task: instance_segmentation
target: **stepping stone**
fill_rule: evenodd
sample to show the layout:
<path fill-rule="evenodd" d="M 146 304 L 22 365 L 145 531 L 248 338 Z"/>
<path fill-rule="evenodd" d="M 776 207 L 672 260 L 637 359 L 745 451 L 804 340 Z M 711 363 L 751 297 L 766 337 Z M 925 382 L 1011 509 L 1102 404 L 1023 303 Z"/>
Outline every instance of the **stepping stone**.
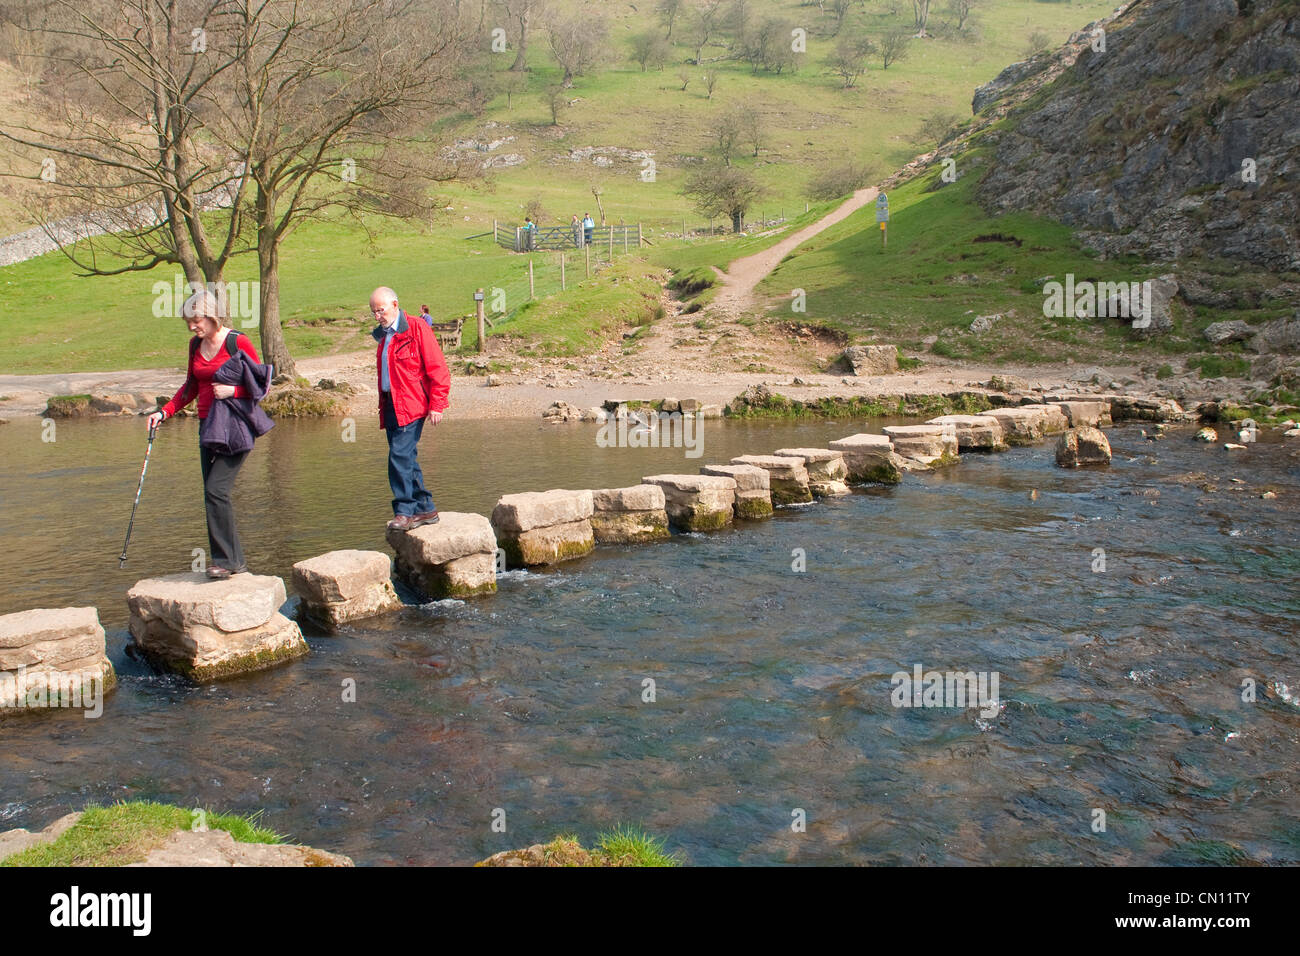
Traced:
<path fill-rule="evenodd" d="M 446 598 L 462 598 L 496 592 L 497 540 L 489 519 L 481 514 L 441 511 L 439 523 L 420 526 L 406 532 L 390 529 L 387 534 L 388 543 L 395 551 L 394 572 L 424 600 L 438 600 Z"/>
<path fill-rule="evenodd" d="M 701 475 L 732 478 L 736 483 L 735 502 L 734 507 L 735 517 L 741 519 L 759 519 L 769 517 L 773 514 L 769 472 L 765 469 L 750 465 L 707 465 L 700 468 Z"/>
<path fill-rule="evenodd" d="M 1071 468 L 1092 465 L 1109 465 L 1111 461 L 1111 450 L 1105 434 L 1098 429 L 1087 425 L 1069 430 L 1061 435 L 1056 444 L 1055 453 L 1056 464 L 1061 467 Z"/>
<path fill-rule="evenodd" d="M 896 454 L 928 467 L 939 467 L 957 462 L 959 453 L 956 427 L 947 425 L 919 424 L 918 425 L 887 426 L 881 430 L 892 440 Z"/>
<path fill-rule="evenodd" d="M 1063 400 L 1053 402 L 1064 411 L 1068 420 L 1070 427 L 1088 426 L 1098 428 L 1112 425 L 1109 403 L 1097 401 L 1071 400 Z"/>
<path fill-rule="evenodd" d="M 65 707 L 98 708 L 105 694 L 116 685 L 116 674 L 105 653 L 105 635 L 95 607 L 71 607 L 52 609 L 36 609 L 0 615 L 0 719 L 7 715 Z"/>
<path fill-rule="evenodd" d="M 802 458 L 807 472 L 810 491 L 814 496 L 823 497 L 846 495 L 850 493 L 845 481 L 847 474 L 843 453 L 837 450 L 812 448 L 785 448 L 776 450 L 775 455 L 779 457 Z"/>
<path fill-rule="evenodd" d="M 596 544 L 641 543 L 667 538 L 670 534 L 663 488 L 653 485 L 642 484 L 623 488 L 601 489 L 592 491 L 594 512 L 590 520 Z"/>
<path fill-rule="evenodd" d="M 952 425 L 955 429 L 959 451 L 975 450 L 988 451 L 1004 451 L 1009 447 L 1004 439 L 1002 424 L 997 419 L 988 415 L 954 415 L 941 416 L 930 420 L 926 424 L 937 425 Z"/>
<path fill-rule="evenodd" d="M 887 435 L 860 433 L 829 442 L 829 448 L 843 453 L 848 482 L 871 482 L 887 484 L 896 484 L 900 482 L 904 468 L 902 457 L 896 453 L 892 442 Z"/>
<path fill-rule="evenodd" d="M 1066 411 L 1059 404 L 1031 404 L 1022 406 L 1021 408 L 1037 410 L 1044 414 L 1043 430 L 1045 435 L 1058 434 L 1069 429 L 1070 423 Z"/>
<path fill-rule="evenodd" d="M 298 625 L 279 612 L 287 597 L 282 579 L 273 576 L 238 574 L 221 581 L 209 580 L 204 573 L 186 573 L 138 581 L 127 593 L 131 632 L 137 652 L 156 667 L 178 673 L 200 684 L 265 669 L 310 653 Z"/>
<path fill-rule="evenodd" d="M 383 552 L 354 550 L 337 550 L 294 564 L 292 572 L 292 588 L 301 597 L 300 612 L 310 619 L 329 628 L 398 609 L 402 606 L 391 582 L 391 559 Z"/>
<path fill-rule="evenodd" d="M 809 484 L 809 476 L 802 457 L 793 458 L 770 455 L 745 455 L 734 457 L 729 463 L 733 465 L 750 465 L 762 468 L 769 473 L 771 498 L 773 506 L 811 502 L 813 500 Z"/>
<path fill-rule="evenodd" d="M 661 487 L 665 497 L 666 510 L 671 526 L 683 531 L 711 531 L 732 525 L 734 512 L 736 481 L 730 477 L 699 475 L 679 475 L 666 474 L 643 477 L 642 483 Z"/>
<path fill-rule="evenodd" d="M 1032 406 L 1010 406 L 993 409 L 981 414 L 997 419 L 1002 427 L 1005 441 L 1010 445 L 1028 445 L 1040 441 L 1044 436 L 1045 419 L 1041 410 Z"/>
<path fill-rule="evenodd" d="M 529 492 L 503 496 L 493 510 L 491 521 L 500 547 L 505 551 L 507 566 L 511 568 L 548 565 L 584 556 L 595 549 L 594 533 L 590 519 L 594 512 L 593 494 L 590 490 L 553 489 L 543 492 Z"/>

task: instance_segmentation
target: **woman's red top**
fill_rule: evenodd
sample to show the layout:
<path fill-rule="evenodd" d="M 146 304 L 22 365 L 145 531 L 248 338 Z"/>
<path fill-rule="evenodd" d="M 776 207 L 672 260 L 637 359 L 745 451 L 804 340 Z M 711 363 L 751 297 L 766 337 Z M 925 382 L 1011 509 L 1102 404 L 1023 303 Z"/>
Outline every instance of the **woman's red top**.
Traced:
<path fill-rule="evenodd" d="M 203 359 L 201 347 L 195 348 L 189 367 L 186 381 L 162 410 L 167 417 L 171 417 L 178 411 L 184 408 L 197 397 L 197 412 L 200 419 L 206 418 L 214 398 L 213 387 L 213 377 L 217 370 L 231 358 L 223 339 L 219 352 L 212 360 Z M 249 355 L 254 362 L 260 364 L 260 359 L 249 338 L 242 333 L 237 333 L 236 347 Z M 248 397 L 242 386 L 235 386 L 234 398 Z"/>

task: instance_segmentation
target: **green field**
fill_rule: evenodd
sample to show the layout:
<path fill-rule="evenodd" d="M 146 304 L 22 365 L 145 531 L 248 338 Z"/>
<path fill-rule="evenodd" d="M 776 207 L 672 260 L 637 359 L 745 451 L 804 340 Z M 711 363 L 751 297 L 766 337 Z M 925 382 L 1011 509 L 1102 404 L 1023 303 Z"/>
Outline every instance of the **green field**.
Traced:
<path fill-rule="evenodd" d="M 490 240 L 464 238 L 491 229 L 493 219 L 517 224 L 528 201 L 539 201 L 555 223 L 597 208 L 590 187 L 599 184 L 607 221 L 646 224 L 648 265 L 677 269 L 722 265 L 777 238 L 683 243 L 664 234 L 708 227 L 679 191 L 693 157 L 707 155 L 712 126 L 723 109 L 742 102 L 758 109 L 766 131 L 760 154 L 739 156 L 734 162 L 752 169 L 769 191 L 748 218 L 810 220 L 831 205 L 805 207 L 804 186 L 819 168 L 849 157 L 867 164 L 882 177 L 928 144 L 914 137 L 924 118 L 938 110 L 965 118 L 973 88 L 1022 56 L 1030 32 L 1042 30 L 1055 42 L 1111 9 L 1109 0 L 1048 3 L 1037 0 L 1002 0 L 985 4 L 979 42 L 942 39 L 913 40 L 911 57 L 881 71 L 878 56 L 857 88 L 847 90 L 825 67 L 831 19 L 797 0 L 767 0 L 756 5 L 759 15 L 780 15 L 808 30 L 808 53 L 797 73 L 754 73 L 748 63 L 723 59 L 706 64 L 720 74 L 712 101 L 706 99 L 696 65 L 685 93 L 675 73 L 692 50 L 677 44 L 665 70 L 644 72 L 627 58 L 632 34 L 654 27 L 649 4 L 612 9 L 609 62 L 589 75 L 577 77 L 558 127 L 553 126 L 543 91 L 559 74 L 539 30 L 529 44 L 529 91 L 495 98 L 480 117 L 462 116 L 443 126 L 459 137 L 516 138 L 495 151 L 522 153 L 526 164 L 492 171 L 489 181 L 442 188 L 420 223 L 373 219 L 374 242 L 358 224 L 342 220 L 306 224 L 287 239 L 282 253 L 281 308 L 289 347 L 297 358 L 366 346 L 368 291 L 377 284 L 392 285 L 411 312 L 426 302 L 440 319 L 469 313 L 475 287 L 503 288 L 511 314 L 527 299 L 526 258 L 500 250 Z M 62 254 L 56 253 L 0 270 L 0 369 L 9 372 L 85 371 L 178 366 L 187 333 L 177 320 L 153 316 L 154 283 L 173 281 L 175 267 L 113 277 L 80 277 Z M 587 327 L 610 327 L 629 314 L 630 289 L 612 298 L 572 281 L 579 274 L 570 260 L 567 311 L 609 308 L 609 317 L 583 317 Z M 655 181 L 642 181 L 642 163 L 617 161 L 607 170 L 569 159 L 569 151 L 585 145 L 655 150 Z M 911 22 L 910 3 L 854 4 L 844 28 L 880 34 Z M 558 265 L 549 253 L 535 260 L 538 296 L 558 292 Z M 535 320 L 558 306 L 532 307 L 533 323 L 519 321 L 514 333 L 546 338 L 547 328 Z M 227 269 L 227 281 L 255 279 L 255 261 L 246 255 Z M 826 306 L 820 314 L 841 322 L 847 316 L 828 313 L 832 302 L 848 301 L 832 288 L 809 298 Z M 538 349 L 571 352 L 576 343 L 566 325 L 562 341 Z M 723 46 L 709 46 L 703 58 L 725 56 Z"/>

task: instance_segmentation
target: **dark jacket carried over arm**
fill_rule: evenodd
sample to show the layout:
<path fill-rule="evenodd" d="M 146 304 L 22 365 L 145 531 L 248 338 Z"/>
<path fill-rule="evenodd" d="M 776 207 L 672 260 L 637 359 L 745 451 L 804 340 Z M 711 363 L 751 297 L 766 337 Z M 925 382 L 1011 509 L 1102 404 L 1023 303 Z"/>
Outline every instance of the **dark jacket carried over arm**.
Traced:
<path fill-rule="evenodd" d="M 240 351 L 223 364 L 213 376 L 213 383 L 242 386 L 248 397 L 227 399 L 214 401 L 207 417 L 200 425 L 200 445 L 222 454 L 232 455 L 251 450 L 255 439 L 273 428 L 273 422 L 259 404 L 268 391 L 273 371 L 270 365 L 256 363 L 246 353 Z"/>

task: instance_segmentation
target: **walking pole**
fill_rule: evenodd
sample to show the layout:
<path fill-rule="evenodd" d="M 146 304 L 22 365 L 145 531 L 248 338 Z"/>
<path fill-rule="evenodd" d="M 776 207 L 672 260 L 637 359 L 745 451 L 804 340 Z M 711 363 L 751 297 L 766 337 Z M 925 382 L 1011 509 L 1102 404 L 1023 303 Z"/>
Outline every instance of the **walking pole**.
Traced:
<path fill-rule="evenodd" d="M 127 551 L 133 528 L 134 516 L 138 507 L 148 463 L 158 424 L 150 424 L 148 435 L 148 444 L 145 458 L 143 464 L 138 487 L 129 522 L 123 549 L 119 559 L 119 569 L 124 568 L 127 558 Z"/>

